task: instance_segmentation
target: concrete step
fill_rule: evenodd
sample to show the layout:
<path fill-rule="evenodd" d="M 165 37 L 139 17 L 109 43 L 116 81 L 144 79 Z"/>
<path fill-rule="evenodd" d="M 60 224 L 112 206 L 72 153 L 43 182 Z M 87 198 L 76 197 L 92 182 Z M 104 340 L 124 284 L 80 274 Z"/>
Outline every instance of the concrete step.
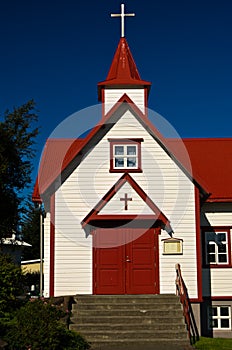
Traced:
<path fill-rule="evenodd" d="M 160 330 L 156 331 L 155 333 L 149 330 L 142 330 L 138 332 L 134 332 L 133 330 L 129 331 L 128 330 L 124 331 L 119 331 L 115 330 L 112 334 L 112 330 L 108 331 L 96 331 L 86 330 L 83 334 L 89 341 L 102 340 L 114 341 L 116 339 L 124 340 L 125 339 L 135 339 L 133 340 L 142 339 L 176 339 L 187 340 L 187 336 L 186 332 L 182 331 Z"/>
<path fill-rule="evenodd" d="M 109 309 L 101 310 L 84 310 L 86 309 L 80 310 L 76 310 L 73 314 L 74 317 L 78 317 L 78 318 L 86 315 L 89 316 L 103 316 L 101 317 L 108 316 L 125 316 L 123 315 L 130 316 L 150 316 L 154 317 L 160 315 L 158 316 L 163 317 L 169 315 L 175 317 L 182 316 L 181 313 L 181 309 L 177 308 L 179 310 L 173 309 L 169 314 L 167 310 L 159 310 L 151 308 L 141 309 L 135 309 L 131 310 L 128 308 L 127 310 L 123 309 L 107 310 Z"/>
<path fill-rule="evenodd" d="M 120 308 L 121 310 L 126 309 L 134 310 L 138 309 L 145 310 L 152 305 L 154 309 L 161 310 L 170 310 L 177 309 L 177 306 L 180 310 L 181 309 L 181 305 L 176 303 L 168 303 L 168 304 L 163 302 L 157 303 L 151 303 L 153 302 L 149 303 L 151 304 L 138 302 L 136 303 L 130 303 L 128 306 L 128 303 L 115 303 L 117 302 L 111 303 L 89 303 L 78 302 L 77 304 L 73 304 L 73 313 L 77 310 L 116 310 Z"/>
<path fill-rule="evenodd" d="M 155 322 L 147 324 L 146 323 L 144 328 L 144 324 L 138 323 L 133 322 L 125 324 L 126 323 L 115 323 L 110 322 L 104 323 L 87 323 L 76 325 L 78 324 L 72 324 L 70 325 L 70 329 L 75 330 L 79 332 L 85 332 L 86 330 L 93 331 L 126 331 L 124 330 L 140 332 L 141 330 L 146 329 L 144 330 L 155 332 L 159 330 L 163 330 L 167 331 L 167 327 L 168 325 L 168 330 L 172 331 L 173 330 L 180 332 L 178 331 L 184 331 L 186 334 L 186 328 L 184 323 L 179 324 L 173 323 L 174 324 L 166 323 L 161 323 Z M 120 318 L 118 321 L 120 322 Z"/>
<path fill-rule="evenodd" d="M 184 324 L 184 319 L 181 314 L 176 317 L 170 317 L 166 315 L 162 317 L 158 314 L 157 315 L 153 317 L 139 316 L 112 316 L 105 317 L 99 316 L 93 316 L 87 315 L 78 317 L 72 316 L 71 321 L 72 319 L 72 322 L 70 326 L 72 326 L 72 324 L 76 324 L 80 325 L 88 323 L 101 324 L 103 325 L 112 324 L 112 325 L 121 323 L 121 324 L 125 325 L 131 324 L 138 323 L 145 326 L 149 325 L 153 325 L 153 326 L 157 324 L 164 325 L 168 325 L 172 323 L 177 324 Z"/>
<path fill-rule="evenodd" d="M 152 295 L 147 294 L 145 295 L 78 295 L 74 297 L 75 302 L 92 303 L 119 303 L 119 302 L 132 304 L 135 303 L 141 302 L 150 304 L 151 303 L 162 303 L 162 301 L 165 303 L 169 302 L 170 303 L 174 303 L 179 304 L 179 299 L 176 295 L 172 294 Z"/>
<path fill-rule="evenodd" d="M 186 340 L 174 339 L 170 340 L 162 339 L 142 339 L 134 341 L 133 339 L 126 339 L 122 340 L 118 339 L 109 343 L 108 341 L 97 340 L 91 343 L 91 350 L 193 350 L 193 349 Z"/>

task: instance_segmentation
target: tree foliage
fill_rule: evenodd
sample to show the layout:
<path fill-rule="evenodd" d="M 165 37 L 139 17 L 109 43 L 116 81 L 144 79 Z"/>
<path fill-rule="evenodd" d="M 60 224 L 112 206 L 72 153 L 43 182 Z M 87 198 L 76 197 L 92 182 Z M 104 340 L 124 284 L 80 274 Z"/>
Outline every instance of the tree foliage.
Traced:
<path fill-rule="evenodd" d="M 13 263 L 10 256 L 2 254 L 0 254 L 0 319 L 4 313 L 14 310 L 17 303 L 17 298 L 22 292 L 22 283 L 23 277 L 22 273 L 21 268 Z"/>
<path fill-rule="evenodd" d="M 27 212 L 25 216 L 23 216 L 22 225 L 22 232 L 23 240 L 28 243 L 32 245 L 32 247 L 28 248 L 24 248 L 23 255 L 23 260 L 29 260 L 40 259 L 40 210 L 36 210 L 31 202 L 27 202 Z"/>
<path fill-rule="evenodd" d="M 17 311 L 15 319 L 9 330 L 5 339 L 8 343 L 8 348 L 11 350 L 22 350 L 26 349 L 41 350 L 57 350 L 61 349 L 66 350 L 77 349 L 81 350 L 88 349 L 89 345 L 80 335 L 75 332 L 67 330 L 60 321 L 61 317 L 63 317 L 64 312 L 51 305 L 50 303 L 45 303 L 41 300 L 35 300 L 28 303 Z"/>
<path fill-rule="evenodd" d="M 37 115 L 35 112 L 35 102 L 31 100 L 20 107 L 14 108 L 11 113 L 8 109 L 5 113 L 3 119 L 0 123 L 0 199 L 0 238 L 4 237 L 11 234 L 13 230 L 16 230 L 21 210 L 21 195 L 23 190 L 30 185 L 31 181 L 32 164 L 32 160 L 35 154 L 33 147 L 39 129 L 33 125 L 37 122 Z"/>

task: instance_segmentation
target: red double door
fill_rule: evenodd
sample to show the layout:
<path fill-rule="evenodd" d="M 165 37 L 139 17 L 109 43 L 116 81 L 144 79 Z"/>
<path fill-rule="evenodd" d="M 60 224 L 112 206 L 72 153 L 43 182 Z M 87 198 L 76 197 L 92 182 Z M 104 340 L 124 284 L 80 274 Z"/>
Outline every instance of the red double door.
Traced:
<path fill-rule="evenodd" d="M 94 246 L 93 251 L 93 290 L 94 294 L 155 294 L 159 292 L 158 244 L 158 235 L 154 229 L 119 229 L 97 229 L 93 234 L 93 242 Z"/>

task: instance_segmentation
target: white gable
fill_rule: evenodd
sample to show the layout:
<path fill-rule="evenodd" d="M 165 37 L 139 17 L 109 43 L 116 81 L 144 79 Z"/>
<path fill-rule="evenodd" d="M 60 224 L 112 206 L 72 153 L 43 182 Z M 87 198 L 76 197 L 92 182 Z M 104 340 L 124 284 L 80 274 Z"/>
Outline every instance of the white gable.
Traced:
<path fill-rule="evenodd" d="M 138 89 L 105 89 L 104 93 L 105 95 L 104 107 L 105 109 L 105 114 L 115 105 L 124 94 L 128 94 L 127 95 L 142 112 L 143 113 L 145 113 L 145 91 L 142 87 Z"/>
<path fill-rule="evenodd" d="M 117 215 L 154 215 L 154 213 L 151 209 L 131 186 L 127 181 L 120 189 L 102 209 L 98 215 L 104 214 Z M 125 210 L 127 201 L 127 210 Z"/>

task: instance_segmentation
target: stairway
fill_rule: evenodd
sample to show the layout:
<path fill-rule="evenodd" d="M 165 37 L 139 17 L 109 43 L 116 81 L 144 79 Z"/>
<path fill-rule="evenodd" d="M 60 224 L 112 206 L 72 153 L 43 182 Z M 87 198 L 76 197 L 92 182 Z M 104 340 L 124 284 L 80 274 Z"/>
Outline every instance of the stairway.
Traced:
<path fill-rule="evenodd" d="M 72 315 L 70 329 L 75 330 L 84 336 L 86 340 L 90 342 L 92 349 L 111 348 L 115 346 L 119 349 L 128 348 L 128 345 L 132 349 L 141 345 L 141 349 L 145 349 L 147 345 L 151 346 L 161 342 L 167 344 L 167 349 L 169 349 L 168 345 L 175 344 L 181 348 L 188 347 L 189 342 L 182 312 L 182 308 L 178 298 L 174 295 L 76 295 L 72 310 Z"/>

